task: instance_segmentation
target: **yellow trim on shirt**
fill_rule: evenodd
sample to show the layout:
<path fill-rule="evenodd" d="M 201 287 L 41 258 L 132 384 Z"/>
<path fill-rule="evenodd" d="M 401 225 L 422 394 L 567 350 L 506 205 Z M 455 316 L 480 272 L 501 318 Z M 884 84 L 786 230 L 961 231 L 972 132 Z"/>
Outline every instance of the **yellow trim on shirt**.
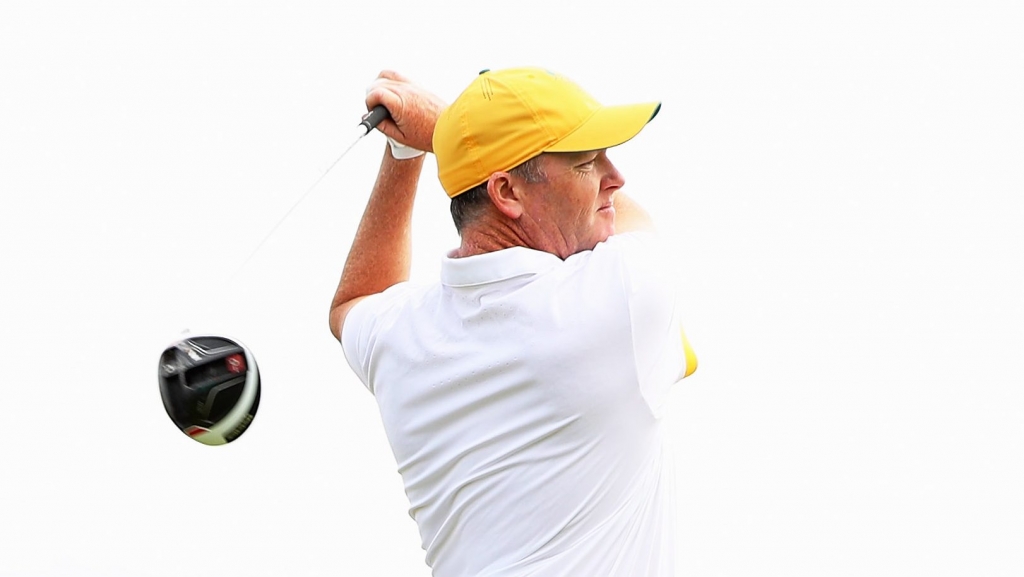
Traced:
<path fill-rule="evenodd" d="M 690 376 L 697 368 L 697 358 L 689 342 L 685 333 L 681 327 L 680 332 L 685 357 L 686 369 L 683 378 Z"/>

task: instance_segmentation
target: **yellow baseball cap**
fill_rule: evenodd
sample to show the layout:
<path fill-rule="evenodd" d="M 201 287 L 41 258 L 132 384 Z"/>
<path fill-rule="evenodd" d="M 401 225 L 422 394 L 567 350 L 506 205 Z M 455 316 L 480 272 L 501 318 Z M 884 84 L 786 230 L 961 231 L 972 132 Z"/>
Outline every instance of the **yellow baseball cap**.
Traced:
<path fill-rule="evenodd" d="M 577 152 L 602 149 L 619 145 L 634 137 L 660 110 L 661 102 L 613 106 L 604 106 L 567 78 L 542 68 L 525 67 L 495 71 L 484 70 L 441 115 L 436 124 L 432 143 L 437 162 L 440 182 L 450 198 L 454 197 L 486 181 L 493 172 L 506 171 L 543 152 Z"/>

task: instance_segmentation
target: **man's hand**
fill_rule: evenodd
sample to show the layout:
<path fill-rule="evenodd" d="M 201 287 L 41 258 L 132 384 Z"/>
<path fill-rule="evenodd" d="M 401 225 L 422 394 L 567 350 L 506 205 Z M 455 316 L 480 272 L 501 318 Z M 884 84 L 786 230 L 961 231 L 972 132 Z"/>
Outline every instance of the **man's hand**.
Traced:
<path fill-rule="evenodd" d="M 381 103 L 389 110 L 390 118 L 382 121 L 377 127 L 382 133 L 400 143 L 422 151 L 433 152 L 432 139 L 435 125 L 438 118 L 447 105 L 443 100 L 396 72 L 385 69 L 368 88 L 365 102 L 368 110 Z"/>

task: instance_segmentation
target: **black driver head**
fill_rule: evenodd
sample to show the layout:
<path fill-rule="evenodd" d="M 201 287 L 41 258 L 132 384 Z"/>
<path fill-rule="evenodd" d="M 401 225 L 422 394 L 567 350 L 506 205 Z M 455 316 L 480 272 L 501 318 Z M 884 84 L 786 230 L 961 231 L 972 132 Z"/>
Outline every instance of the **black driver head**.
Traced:
<path fill-rule="evenodd" d="M 170 418 L 181 431 L 194 440 L 209 445 L 227 444 L 238 438 L 248 427 L 256 414 L 260 397 L 260 376 L 254 357 L 248 349 L 238 342 L 222 336 L 208 335 L 190 335 L 173 343 L 165 349 L 160 358 L 158 370 L 159 387 L 164 406 Z"/>

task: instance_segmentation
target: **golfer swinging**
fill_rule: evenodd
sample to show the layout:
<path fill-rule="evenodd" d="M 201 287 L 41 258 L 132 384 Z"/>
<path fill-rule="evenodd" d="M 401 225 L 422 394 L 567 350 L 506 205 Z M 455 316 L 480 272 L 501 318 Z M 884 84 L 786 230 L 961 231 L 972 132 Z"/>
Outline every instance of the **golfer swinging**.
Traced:
<path fill-rule="evenodd" d="M 541 69 L 521 68 L 481 73 L 451 105 L 394 72 L 383 72 L 366 95 L 368 109 L 382 103 L 393 117 L 378 127 L 390 140 L 330 310 L 330 325 L 351 367 L 375 397 L 433 574 L 438 577 L 665 576 L 673 575 L 673 489 L 661 417 L 669 388 L 697 367 L 680 326 L 678 297 L 670 281 L 673 264 L 663 256 L 649 216 L 621 191 L 624 181 L 606 151 L 632 138 L 658 113 L 660 103 L 605 107 L 563 76 Z M 440 284 L 420 287 L 409 284 L 411 214 L 423 158 L 420 151 L 433 152 L 462 244 L 442 259 Z"/>

